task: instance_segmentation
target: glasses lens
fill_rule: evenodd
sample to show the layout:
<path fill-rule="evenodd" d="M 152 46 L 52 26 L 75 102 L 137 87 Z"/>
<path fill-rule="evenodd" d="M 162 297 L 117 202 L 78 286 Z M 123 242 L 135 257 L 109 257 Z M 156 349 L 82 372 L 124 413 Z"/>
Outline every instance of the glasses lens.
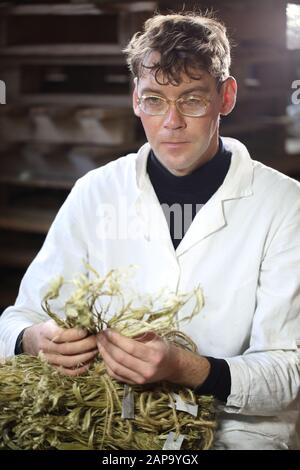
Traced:
<path fill-rule="evenodd" d="M 160 115 L 164 114 L 167 110 L 168 106 L 168 104 L 163 98 L 155 96 L 143 96 L 142 98 L 141 96 L 140 104 L 143 111 L 148 114 L 155 115 Z"/>
<path fill-rule="evenodd" d="M 206 104 L 203 99 L 193 97 L 189 97 L 177 101 L 177 105 L 180 112 L 185 115 L 192 116 L 201 116 L 205 114 L 206 110 Z"/>

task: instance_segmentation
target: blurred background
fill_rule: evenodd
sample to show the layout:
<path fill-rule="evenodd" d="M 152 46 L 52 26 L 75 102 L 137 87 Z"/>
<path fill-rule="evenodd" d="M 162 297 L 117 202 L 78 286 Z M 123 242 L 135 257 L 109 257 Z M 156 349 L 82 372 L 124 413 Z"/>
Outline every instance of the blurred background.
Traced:
<path fill-rule="evenodd" d="M 131 81 L 122 50 L 132 35 L 155 10 L 162 12 L 195 9 L 213 9 L 217 17 L 224 21 L 234 42 L 232 74 L 237 78 L 239 86 L 238 103 L 233 113 L 221 121 L 221 135 L 235 137 L 247 145 L 253 158 L 300 180 L 300 0 L 244 0 L 178 1 L 170 0 L 146 1 L 51 1 L 0 2 L 0 78 L 6 85 L 6 104 L 0 104 L 0 312 L 8 305 L 14 302 L 22 276 L 41 245 L 53 218 L 77 178 L 90 170 L 138 148 L 145 140 L 141 126 L 131 110 Z"/>

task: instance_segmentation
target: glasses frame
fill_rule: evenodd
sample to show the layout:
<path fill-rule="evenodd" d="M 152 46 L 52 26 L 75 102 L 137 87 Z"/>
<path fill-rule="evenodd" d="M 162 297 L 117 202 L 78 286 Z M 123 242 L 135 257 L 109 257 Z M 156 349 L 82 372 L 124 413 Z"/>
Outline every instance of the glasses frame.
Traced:
<path fill-rule="evenodd" d="M 195 98 L 204 102 L 205 107 L 205 111 L 202 113 L 197 115 L 188 113 L 182 112 L 178 106 L 178 102 L 179 103 L 186 100 L 186 97 L 182 97 L 178 98 L 175 100 L 168 99 L 164 97 L 157 95 L 152 94 L 154 95 L 142 95 L 136 99 L 139 107 L 140 107 L 141 111 L 148 115 L 153 116 L 162 116 L 168 113 L 168 112 L 170 108 L 170 104 L 174 103 L 179 114 L 189 117 L 201 117 L 205 116 L 208 107 L 211 101 L 212 100 L 202 97 L 195 96 L 191 94 L 189 97 L 194 98 Z M 157 98 L 168 104 L 168 106 L 164 112 L 160 112 L 152 113 L 146 112 L 142 107 L 142 103 L 145 98 Z"/>

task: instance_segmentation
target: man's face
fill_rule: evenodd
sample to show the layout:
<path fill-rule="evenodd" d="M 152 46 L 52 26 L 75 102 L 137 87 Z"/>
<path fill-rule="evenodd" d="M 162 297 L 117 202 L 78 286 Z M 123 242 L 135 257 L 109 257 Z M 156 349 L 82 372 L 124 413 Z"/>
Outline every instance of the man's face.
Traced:
<path fill-rule="evenodd" d="M 220 92 L 218 92 L 215 79 L 206 71 L 197 71 L 198 80 L 192 79 L 183 74 L 181 83 L 177 86 L 168 84 L 160 85 L 156 81 L 152 72 L 145 69 L 143 75 L 137 80 L 133 96 L 133 103 L 135 114 L 140 117 L 149 143 L 159 161 L 174 175 L 181 176 L 189 174 L 212 158 L 218 150 L 218 130 L 220 113 L 224 112 L 224 83 Z M 138 98 L 147 95 L 161 96 L 169 100 L 175 100 L 179 98 L 189 96 L 188 94 L 199 97 L 203 97 L 209 101 L 205 116 L 191 117 L 181 115 L 173 102 L 165 115 L 154 116 L 147 114 L 141 110 L 138 104 Z M 162 77 L 158 78 L 162 82 Z"/>

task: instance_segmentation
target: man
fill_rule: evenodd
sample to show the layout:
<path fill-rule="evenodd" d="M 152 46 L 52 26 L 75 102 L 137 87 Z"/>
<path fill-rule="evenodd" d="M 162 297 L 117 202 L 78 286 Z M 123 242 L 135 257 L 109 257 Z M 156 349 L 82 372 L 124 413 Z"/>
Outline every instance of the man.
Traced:
<path fill-rule="evenodd" d="M 212 393 L 220 400 L 219 429 L 215 445 L 216 449 L 284 449 L 297 447 L 296 423 L 298 416 L 300 361 L 297 343 L 300 338 L 300 187 L 297 182 L 251 159 L 245 147 L 235 139 L 219 139 L 219 116 L 229 114 L 235 105 L 237 87 L 234 78 L 229 75 L 230 49 L 225 27 L 213 19 L 192 14 L 155 15 L 146 22 L 144 32 L 135 34 L 127 48 L 128 62 L 134 77 L 133 106 L 135 114 L 141 119 L 148 141 L 137 153 L 128 155 L 90 173 L 77 182 L 50 230 L 44 245 L 24 277 L 16 304 L 5 311 L 0 321 L 0 339 L 4 342 L 7 356 L 21 351 L 36 355 L 41 349 L 50 363 L 69 375 L 82 374 L 99 351 L 111 376 L 125 383 L 142 384 L 165 380 L 193 388 L 199 393 Z M 181 328 L 197 343 L 199 355 L 174 347 L 153 332 L 142 339 L 128 339 L 110 329 L 89 338 L 80 330 L 63 331 L 46 318 L 39 305 L 51 278 L 59 274 L 68 279 L 83 270 L 83 258 L 102 273 L 121 266 L 139 265 L 135 287 L 140 292 L 156 292 L 163 287 L 176 292 L 185 292 L 200 284 L 206 297 L 204 310 Z M 112 231 L 111 218 L 118 224 L 125 217 L 126 229 Z M 107 214 L 112 206 L 116 212 Z"/>

